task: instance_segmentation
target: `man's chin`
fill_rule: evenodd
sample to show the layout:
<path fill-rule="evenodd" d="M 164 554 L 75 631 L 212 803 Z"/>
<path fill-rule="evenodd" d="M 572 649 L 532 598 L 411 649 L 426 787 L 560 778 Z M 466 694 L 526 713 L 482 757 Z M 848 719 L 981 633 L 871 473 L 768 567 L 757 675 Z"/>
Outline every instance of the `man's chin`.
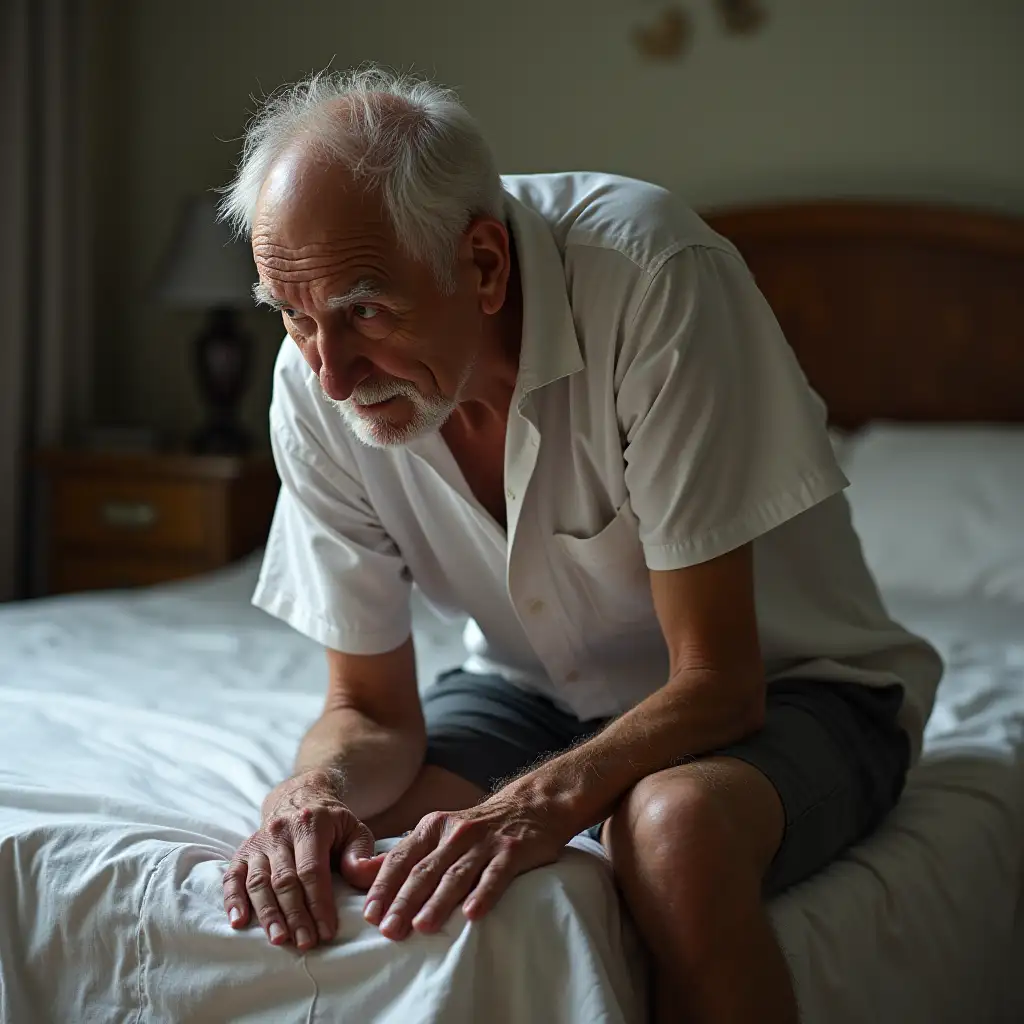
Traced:
<path fill-rule="evenodd" d="M 367 417 L 348 409 L 342 409 L 345 423 L 357 440 L 370 447 L 381 449 L 398 448 L 425 434 L 433 432 L 432 429 L 419 426 L 414 422 L 396 423 L 384 417 Z"/>
<path fill-rule="evenodd" d="M 332 400 L 331 404 L 337 409 L 349 430 L 361 443 L 374 448 L 394 448 L 401 447 L 415 440 L 438 432 L 451 415 L 456 406 L 454 402 L 429 404 L 423 407 L 416 403 L 411 403 L 411 411 L 406 402 L 383 402 L 378 413 L 370 406 L 355 407 L 347 402 Z"/>

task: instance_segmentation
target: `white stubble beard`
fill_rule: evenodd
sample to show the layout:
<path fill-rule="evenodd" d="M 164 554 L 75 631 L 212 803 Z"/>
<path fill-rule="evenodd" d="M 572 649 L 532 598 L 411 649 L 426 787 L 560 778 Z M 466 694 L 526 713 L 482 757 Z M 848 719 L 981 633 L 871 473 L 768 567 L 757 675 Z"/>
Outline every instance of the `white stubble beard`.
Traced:
<path fill-rule="evenodd" d="M 453 397 L 439 396 L 424 396 L 411 381 L 395 379 L 357 386 L 348 400 L 339 401 L 323 395 L 340 413 L 357 440 L 370 447 L 382 449 L 401 446 L 415 439 L 438 431 L 455 411 L 475 367 L 475 358 L 467 365 L 460 378 Z M 355 405 L 372 405 L 395 397 L 404 397 L 413 405 L 413 414 L 410 420 L 401 426 L 393 425 L 383 418 L 366 418 L 356 411 Z"/>

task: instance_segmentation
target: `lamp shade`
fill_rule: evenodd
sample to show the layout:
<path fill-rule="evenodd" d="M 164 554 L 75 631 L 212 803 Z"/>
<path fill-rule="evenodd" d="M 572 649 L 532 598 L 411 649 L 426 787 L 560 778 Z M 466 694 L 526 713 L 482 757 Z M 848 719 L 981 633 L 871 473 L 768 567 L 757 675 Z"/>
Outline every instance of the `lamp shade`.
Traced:
<path fill-rule="evenodd" d="M 215 198 L 204 194 L 189 200 L 182 212 L 174 238 L 165 255 L 156 284 L 156 295 L 168 305 L 187 308 L 244 307 L 252 304 L 252 287 L 256 274 L 249 246 L 234 239 L 228 226 L 217 220 Z"/>

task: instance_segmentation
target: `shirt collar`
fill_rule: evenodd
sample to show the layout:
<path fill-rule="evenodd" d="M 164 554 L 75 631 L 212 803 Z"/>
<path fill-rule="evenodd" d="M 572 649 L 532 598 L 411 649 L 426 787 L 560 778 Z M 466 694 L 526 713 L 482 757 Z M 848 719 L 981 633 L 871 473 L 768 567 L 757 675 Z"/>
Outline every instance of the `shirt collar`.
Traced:
<path fill-rule="evenodd" d="M 511 232 L 516 248 L 523 300 L 523 322 L 517 386 L 520 404 L 528 393 L 583 369 L 584 364 L 569 302 L 564 263 L 548 226 L 543 217 L 506 192 L 505 201 Z"/>

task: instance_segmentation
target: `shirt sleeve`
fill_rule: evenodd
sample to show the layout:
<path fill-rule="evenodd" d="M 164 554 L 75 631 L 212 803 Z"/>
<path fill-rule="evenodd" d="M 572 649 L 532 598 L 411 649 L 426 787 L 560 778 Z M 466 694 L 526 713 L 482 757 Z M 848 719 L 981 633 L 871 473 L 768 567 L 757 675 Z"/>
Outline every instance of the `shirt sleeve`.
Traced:
<path fill-rule="evenodd" d="M 767 303 L 742 260 L 728 251 L 690 246 L 668 259 L 650 279 L 620 352 L 616 409 L 624 437 L 625 481 L 638 522 L 648 568 L 670 570 L 707 561 L 751 541 L 843 489 L 848 483 L 838 466 L 828 439 L 824 405 L 808 384 Z"/>
<path fill-rule="evenodd" d="M 335 453 L 317 437 L 315 418 L 305 422 L 288 397 L 287 388 L 278 377 L 271 412 L 271 440 L 281 488 L 253 603 L 324 646 L 346 653 L 370 655 L 394 650 L 409 637 L 411 629 L 410 595 L 411 578 L 399 550 L 381 524 L 366 495 L 355 464 Z"/>

